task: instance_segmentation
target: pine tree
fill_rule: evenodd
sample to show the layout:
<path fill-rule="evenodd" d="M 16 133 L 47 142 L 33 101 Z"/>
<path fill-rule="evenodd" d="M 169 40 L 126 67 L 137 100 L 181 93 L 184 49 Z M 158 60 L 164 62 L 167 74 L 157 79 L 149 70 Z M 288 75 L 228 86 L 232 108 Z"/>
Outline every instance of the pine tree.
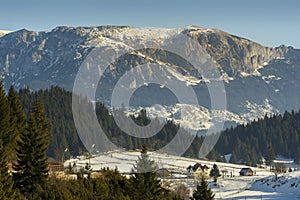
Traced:
<path fill-rule="evenodd" d="M 25 116 L 21 103 L 15 90 L 13 86 L 11 86 L 9 90 L 8 97 L 8 101 L 10 109 L 10 123 L 12 130 L 11 129 L 10 140 L 10 148 L 11 150 L 9 155 L 9 160 L 15 160 L 16 158 L 15 151 L 13 150 L 16 144 L 16 142 L 19 138 L 21 133 L 24 131 L 26 123 L 26 119 Z"/>
<path fill-rule="evenodd" d="M 220 175 L 221 177 L 220 172 L 218 166 L 215 164 L 214 163 L 213 167 L 210 172 L 210 177 L 213 177 L 214 179 L 215 184 L 217 181 L 217 179 Z"/>
<path fill-rule="evenodd" d="M 269 166 L 273 163 L 273 161 L 275 158 L 275 154 L 273 148 L 271 144 L 269 144 L 266 151 L 265 157 L 265 161 L 266 165 L 270 165 Z"/>
<path fill-rule="evenodd" d="M 156 173 L 157 167 L 154 161 L 150 159 L 148 154 L 147 153 L 147 149 L 145 145 L 144 145 L 141 152 L 141 156 L 139 157 L 137 162 L 133 170 L 133 175 L 131 178 L 132 194 L 131 198 L 134 199 L 158 199 L 162 197 L 163 193 L 163 191 L 161 187 L 160 180 L 157 179 Z"/>
<path fill-rule="evenodd" d="M 6 152 L 3 147 L 2 142 L 0 139 L 0 199 L 4 200 L 13 199 L 14 199 L 15 194 L 13 190 L 13 184 L 12 177 L 9 175 L 8 170 L 8 166 Z"/>
<path fill-rule="evenodd" d="M 296 151 L 295 160 L 294 158 L 295 163 L 300 164 L 300 147 L 298 147 Z"/>
<path fill-rule="evenodd" d="M 208 188 L 207 180 L 206 182 L 204 175 L 203 177 L 202 175 L 200 184 L 197 185 L 197 189 L 193 192 L 193 194 L 191 198 L 191 200 L 213 200 L 215 195 L 213 193 L 210 188 Z"/>
<path fill-rule="evenodd" d="M 34 195 L 35 192 L 44 185 L 45 182 L 48 175 L 48 168 L 46 160 L 46 152 L 48 145 L 49 141 L 48 128 L 48 124 L 43 112 L 42 104 L 37 100 L 32 110 L 30 111 L 26 129 L 24 131 L 20 136 L 20 140 L 17 143 L 16 151 L 17 153 L 17 162 L 13 166 L 17 173 L 14 175 L 16 187 L 18 188 L 27 195 Z"/>
<path fill-rule="evenodd" d="M 215 150 L 213 149 L 212 149 L 207 156 L 208 159 L 214 161 L 218 160 L 217 159 L 217 154 Z"/>
<path fill-rule="evenodd" d="M 229 162 L 232 163 L 236 164 L 237 163 L 237 159 L 236 156 L 235 151 L 233 151 L 231 156 Z"/>
<path fill-rule="evenodd" d="M 138 159 L 135 166 L 134 167 L 134 172 L 140 173 L 151 172 L 155 172 L 158 168 L 158 167 L 153 159 L 152 161 L 149 157 L 149 154 L 147 152 L 147 148 L 144 144 L 141 151 L 141 155 Z"/>
<path fill-rule="evenodd" d="M 12 149 L 9 149 L 11 141 L 10 141 L 12 137 L 10 135 L 11 131 L 10 116 L 10 110 L 9 106 L 2 83 L 2 81 L 0 81 L 0 140 L 2 140 L 3 146 L 4 147 L 6 152 L 7 152 Z"/>

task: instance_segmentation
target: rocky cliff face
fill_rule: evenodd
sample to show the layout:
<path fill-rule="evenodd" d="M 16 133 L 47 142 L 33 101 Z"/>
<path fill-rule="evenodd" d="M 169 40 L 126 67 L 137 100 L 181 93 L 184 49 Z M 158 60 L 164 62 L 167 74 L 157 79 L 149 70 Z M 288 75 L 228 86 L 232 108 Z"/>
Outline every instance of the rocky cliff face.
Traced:
<path fill-rule="evenodd" d="M 286 109 L 296 109 L 300 107 L 299 95 L 295 93 L 300 87 L 300 81 L 297 77 L 300 66 L 299 62 L 300 54 L 299 50 L 284 46 L 276 47 L 266 47 L 252 41 L 232 35 L 216 29 L 206 29 L 192 26 L 178 29 L 141 29 L 124 26 L 102 26 L 98 27 L 58 27 L 49 32 L 37 32 L 22 30 L 6 34 L 0 38 L 0 74 L 7 89 L 12 83 L 17 88 L 28 86 L 35 90 L 56 85 L 72 90 L 74 80 L 80 65 L 95 46 L 103 48 L 103 51 L 113 50 L 117 51 L 120 45 L 128 45 L 136 43 L 142 46 L 148 42 L 163 43 L 173 35 L 185 34 L 199 42 L 217 65 L 224 80 L 228 101 L 228 111 L 218 112 L 228 117 L 229 121 L 241 123 L 261 116 L 268 112 L 272 113 L 282 111 Z M 201 80 L 201 76 L 185 61 L 164 51 L 149 50 L 134 51 L 121 57 L 111 67 L 99 87 L 101 95 L 98 99 L 102 101 L 108 101 L 115 83 L 124 73 L 140 64 L 159 62 L 171 66 L 165 73 L 165 77 L 173 78 L 193 86 L 203 107 L 193 110 L 199 110 L 199 116 L 207 116 L 208 121 L 214 114 L 203 115 L 204 109 L 206 114 L 210 105 L 209 96 L 207 89 Z M 146 85 L 133 96 L 134 101 L 133 105 L 141 105 L 140 100 L 145 100 L 145 94 L 154 98 L 142 106 L 148 106 L 157 101 L 161 101 L 168 106 L 160 109 L 173 113 L 175 107 L 169 107 L 177 102 L 171 95 L 164 95 L 170 93 L 166 88 Z M 291 99 L 286 99 L 286 95 L 292 95 Z M 147 71 L 151 74 L 151 66 Z M 166 116 L 165 112 L 161 115 Z"/>
<path fill-rule="evenodd" d="M 190 35 L 202 45 L 207 51 L 216 61 L 223 70 L 230 76 L 235 76 L 242 73 L 255 73 L 256 70 L 264 66 L 269 62 L 274 59 L 285 58 L 289 49 L 285 46 L 275 47 L 266 47 L 259 44 L 246 39 L 235 36 L 219 30 L 211 29 L 205 29 L 197 27 L 193 27 L 187 30 L 187 32 Z"/>
<path fill-rule="evenodd" d="M 20 87 L 27 85 L 30 80 L 43 76 L 42 82 L 48 82 L 39 86 L 59 83 L 66 87 L 69 83 L 64 83 L 60 76 L 64 77 L 67 81 L 72 81 L 69 77 L 76 73 L 76 69 L 91 49 L 91 43 L 116 48 L 118 42 L 124 42 L 129 43 L 137 41 L 142 44 L 151 41 L 162 42 L 170 36 L 175 34 L 184 33 L 192 37 L 202 45 L 218 65 L 223 73 L 225 72 L 229 77 L 235 77 L 242 74 L 253 74 L 258 69 L 265 65 L 273 59 L 284 58 L 288 55 L 292 55 L 291 50 L 284 46 L 269 48 L 248 40 L 234 36 L 219 30 L 211 29 L 205 29 L 197 27 L 188 27 L 181 29 L 164 29 L 154 30 L 125 27 L 104 26 L 102 27 L 81 27 L 77 28 L 67 27 L 58 27 L 49 32 L 35 32 L 22 30 L 5 35 L 0 40 L 0 70 L 3 77 L 7 79 L 7 84 L 15 84 Z"/>

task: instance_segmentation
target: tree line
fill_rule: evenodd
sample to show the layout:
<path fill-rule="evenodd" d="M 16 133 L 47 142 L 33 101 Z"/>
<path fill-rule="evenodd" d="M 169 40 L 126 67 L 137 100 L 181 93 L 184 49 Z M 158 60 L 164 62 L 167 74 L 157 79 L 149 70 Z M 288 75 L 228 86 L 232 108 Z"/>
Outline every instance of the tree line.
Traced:
<path fill-rule="evenodd" d="M 232 154 L 231 159 L 231 163 L 243 163 L 249 165 L 255 165 L 262 162 L 262 158 L 267 156 L 267 147 L 271 146 L 275 154 L 293 158 L 298 163 L 300 159 L 299 137 L 300 125 L 299 121 L 300 116 L 299 112 L 286 112 L 282 115 L 266 116 L 262 118 L 245 125 L 239 125 L 236 127 L 229 128 L 222 132 L 219 140 L 215 147 L 207 156 L 207 159 L 225 162 L 223 155 L 228 154 Z M 37 98 L 44 104 L 45 114 L 50 124 L 50 143 L 47 152 L 47 156 L 54 158 L 56 160 L 62 160 L 65 148 L 70 150 L 65 154 L 65 158 L 69 158 L 71 155 L 76 156 L 87 151 L 80 139 L 77 133 L 73 118 L 72 109 L 72 93 L 56 86 L 54 86 L 48 89 L 37 91 L 30 91 L 29 88 L 21 89 L 18 93 L 24 111 L 27 117 L 30 107 Z M 119 128 L 111 114 L 113 111 L 120 115 L 128 115 L 121 109 L 110 110 L 103 104 L 98 102 L 94 105 L 81 97 L 76 97 L 89 106 L 96 109 L 96 113 L 99 123 L 107 136 L 113 143 L 126 149 L 138 149 L 145 143 L 150 150 L 158 149 L 169 143 L 177 133 L 180 126 L 172 121 L 166 121 L 161 131 L 154 136 L 149 138 L 136 138 L 125 133 Z M 197 158 L 204 136 L 196 136 L 191 145 L 184 154 L 184 156 Z M 145 110 L 141 110 L 139 114 L 134 116 L 130 116 L 138 125 L 147 125 L 150 121 Z M 160 125 L 158 119 L 151 119 Z M 187 138 L 191 135 L 186 132 Z"/>
<path fill-rule="evenodd" d="M 52 138 L 51 131 L 56 130 L 46 117 L 52 114 L 50 107 L 50 102 L 45 101 L 45 99 L 51 100 L 49 94 L 40 91 L 36 93 L 30 92 L 29 88 L 19 91 L 24 97 L 21 102 L 16 92 L 12 86 L 6 96 L 2 83 L 0 81 L 0 179 L 0 199 L 103 199 L 186 199 L 186 192 L 185 196 L 161 185 L 161 181 L 156 176 L 157 165 L 150 159 L 145 144 L 143 147 L 139 159 L 132 169 L 132 175 L 128 178 L 120 174 L 118 170 L 102 169 L 100 177 L 96 178 L 84 178 L 79 172 L 76 180 L 70 180 L 60 179 L 49 173 L 46 152 L 49 152 L 49 145 Z M 213 199 L 214 195 L 208 187 L 205 179 L 203 179 L 194 192 L 191 199 Z M 133 119 L 139 123 L 148 123 L 143 111 L 139 117 Z M 55 90 L 63 91 L 64 90 L 51 88 L 56 95 Z M 12 165 L 12 169 L 8 168 L 10 162 Z M 23 110 L 22 103 L 27 105 Z M 48 103 L 49 107 L 42 105 Z M 61 101 L 61 106 L 66 102 Z M 61 97 L 56 96 L 57 100 Z"/>
<path fill-rule="evenodd" d="M 21 89 L 18 94 L 25 113 L 28 115 L 30 105 L 38 98 L 43 103 L 45 110 L 45 114 L 50 124 L 50 143 L 47 152 L 47 156 L 59 161 L 64 157 L 65 159 L 71 156 L 76 156 L 82 154 L 87 151 L 79 137 L 74 122 L 72 108 L 72 93 L 56 86 L 54 86 L 48 89 L 37 91 L 32 91 L 28 88 Z M 94 105 L 85 98 L 78 96 L 74 96 L 75 100 L 85 104 L 90 109 L 95 109 L 96 114 L 100 125 L 108 138 L 116 145 L 125 149 L 130 150 L 139 149 L 144 144 L 151 150 L 157 150 L 169 143 L 177 133 L 180 126 L 171 120 L 166 121 L 163 126 L 161 126 L 161 122 L 156 119 L 152 119 L 152 123 L 157 123 L 158 126 L 163 127 L 157 134 L 149 138 L 139 138 L 131 136 L 121 130 L 116 123 L 113 116 L 110 114 L 114 111 L 116 115 L 121 115 L 124 117 L 129 117 L 137 124 L 143 126 L 149 124 L 151 120 L 149 118 L 145 110 L 141 110 L 137 115 L 133 115 L 127 116 L 123 108 L 110 110 L 102 103 L 98 102 Z M 189 157 L 197 157 L 203 138 L 196 136 L 192 147 L 186 151 L 185 155 Z M 181 140 L 182 144 L 177 145 L 184 145 L 186 140 L 192 137 L 186 130 L 186 137 Z M 69 150 L 63 154 L 66 147 Z M 84 125 L 89 126 L 88 121 Z"/>
<path fill-rule="evenodd" d="M 239 125 L 234 128 L 229 128 L 222 132 L 220 138 L 215 146 L 215 150 L 223 155 L 226 154 L 232 154 L 230 162 L 235 163 L 243 163 L 250 166 L 253 165 L 261 164 L 264 157 L 268 165 L 275 157 L 275 155 L 280 155 L 285 157 L 294 159 L 295 162 L 299 164 L 300 160 L 299 133 L 300 135 L 300 111 L 294 111 L 288 112 L 286 111 L 283 115 L 279 114 L 271 116 L 265 116 L 264 118 L 256 120 L 245 125 Z"/>

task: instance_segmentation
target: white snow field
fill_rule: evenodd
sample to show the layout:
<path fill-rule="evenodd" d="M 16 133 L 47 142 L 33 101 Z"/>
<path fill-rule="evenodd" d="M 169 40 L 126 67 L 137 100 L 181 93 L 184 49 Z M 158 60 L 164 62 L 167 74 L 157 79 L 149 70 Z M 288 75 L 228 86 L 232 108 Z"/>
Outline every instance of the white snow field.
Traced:
<path fill-rule="evenodd" d="M 210 186 L 215 194 L 215 199 L 290 199 L 288 200 L 300 199 L 300 171 L 296 171 L 279 175 L 276 181 L 274 175 L 269 169 L 263 168 L 258 168 L 250 167 L 254 172 L 254 176 L 240 176 L 239 171 L 243 168 L 248 166 L 227 163 L 214 162 L 202 160 L 169 155 L 155 152 L 149 152 L 150 158 L 156 161 L 160 169 L 161 168 L 166 168 L 173 174 L 173 178 L 167 178 L 163 181 L 169 181 L 170 185 L 175 185 L 183 182 L 190 190 L 192 192 L 196 185 L 196 180 L 186 177 L 186 169 L 189 165 L 193 165 L 198 162 L 211 168 L 214 163 L 218 165 L 221 173 L 226 172 L 222 177 L 218 178 L 217 186 L 209 179 L 208 181 Z M 63 164 L 67 168 L 70 162 L 72 164 L 76 163 L 76 167 L 84 167 L 86 163 L 90 163 L 93 170 L 101 170 L 99 169 L 109 167 L 111 170 L 116 168 L 121 172 L 119 173 L 127 174 L 131 172 L 132 168 L 141 152 L 125 151 L 112 151 L 93 156 L 89 159 L 84 157 L 68 160 Z"/>

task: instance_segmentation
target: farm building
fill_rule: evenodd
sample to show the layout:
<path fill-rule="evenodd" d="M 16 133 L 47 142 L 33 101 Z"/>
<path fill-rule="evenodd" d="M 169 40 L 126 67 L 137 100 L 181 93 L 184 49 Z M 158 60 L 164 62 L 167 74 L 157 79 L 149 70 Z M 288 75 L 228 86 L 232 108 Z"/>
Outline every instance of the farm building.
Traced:
<path fill-rule="evenodd" d="M 251 168 L 242 168 L 240 172 L 239 172 L 241 176 L 253 176 L 253 172 Z"/>

